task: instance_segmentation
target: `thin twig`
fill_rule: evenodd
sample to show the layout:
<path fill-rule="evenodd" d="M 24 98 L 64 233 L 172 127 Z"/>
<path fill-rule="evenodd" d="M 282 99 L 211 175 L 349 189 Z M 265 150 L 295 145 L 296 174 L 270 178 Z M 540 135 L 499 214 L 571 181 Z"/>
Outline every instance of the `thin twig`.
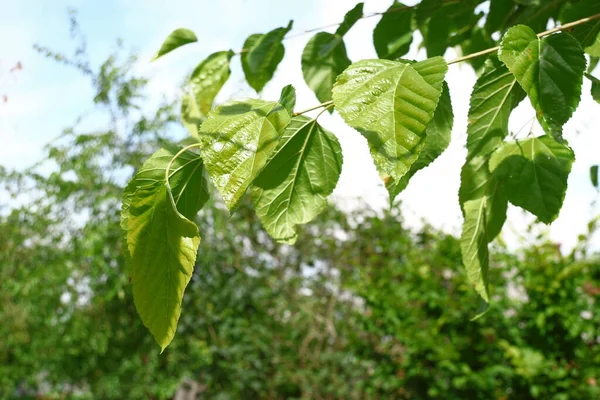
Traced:
<path fill-rule="evenodd" d="M 331 100 L 326 102 L 325 102 L 318 105 L 299 112 L 293 113 L 293 116 L 296 116 L 301 115 L 314 110 L 324 107 L 328 107 L 331 105 L 333 105 L 333 101 Z"/>
<path fill-rule="evenodd" d="M 554 28 L 537 34 L 538 37 L 544 37 L 556 32 L 574 27 L 600 18 L 600 14 L 596 14 L 591 16 L 559 26 Z M 455 59 L 447 62 L 448 66 L 454 64 L 468 60 L 484 55 L 492 53 L 498 51 L 500 47 L 496 46 L 479 52 L 474 53 L 461 57 Z M 301 112 L 295 113 L 294 116 L 299 115 L 322 107 L 326 107 L 333 102 L 328 101 L 315 106 Z"/>
<path fill-rule="evenodd" d="M 537 34 L 539 38 L 552 34 L 556 32 L 568 29 L 600 18 L 600 14 L 595 14 L 595 15 L 571 22 Z M 500 48 L 500 46 L 496 46 L 479 52 L 474 53 L 461 57 L 452 60 L 447 63 L 449 65 L 457 63 L 471 59 L 498 51 Z"/>

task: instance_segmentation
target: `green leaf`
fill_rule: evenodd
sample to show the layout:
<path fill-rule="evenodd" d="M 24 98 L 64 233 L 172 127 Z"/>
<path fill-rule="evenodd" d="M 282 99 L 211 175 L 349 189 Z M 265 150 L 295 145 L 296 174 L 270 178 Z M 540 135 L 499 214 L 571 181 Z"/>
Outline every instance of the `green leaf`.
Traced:
<path fill-rule="evenodd" d="M 286 85 L 282 90 L 280 96 L 279 102 L 288 112 L 292 116 L 296 102 L 296 93 L 295 88 L 291 85 Z"/>
<path fill-rule="evenodd" d="M 585 48 L 585 52 L 591 56 L 591 58 L 595 58 L 596 60 L 596 65 L 597 63 L 598 57 L 600 57 L 600 35 L 599 33 L 593 44 Z M 591 66 L 591 61 L 590 64 Z"/>
<path fill-rule="evenodd" d="M 445 5 L 443 0 L 422 0 L 415 6 L 415 20 L 418 26 L 420 27 L 436 12 Z"/>
<path fill-rule="evenodd" d="M 360 132 L 368 141 L 372 156 L 381 175 L 388 175 L 395 180 L 400 180 L 406 174 L 424 146 L 425 138 L 425 129 L 433 117 L 442 89 L 442 85 L 447 68 L 445 61 L 438 57 L 412 64 L 387 60 L 363 60 L 353 64 L 339 76 L 333 89 L 333 99 L 336 108 L 346 123 Z"/>
<path fill-rule="evenodd" d="M 303 51 L 301 63 L 304 79 L 308 86 L 313 90 L 319 101 L 324 102 L 332 100 L 332 89 L 336 79 L 351 63 L 347 55 L 343 39 L 340 35 L 323 32 L 319 32 L 309 40 Z"/>
<path fill-rule="evenodd" d="M 532 138 L 521 141 L 506 143 L 493 154 L 490 160 L 490 169 L 495 175 L 504 180 L 503 187 L 510 202 L 529 211 L 538 217 L 543 223 L 550 223 L 557 217 L 563 202 L 567 187 L 567 180 L 575 157 L 573 151 L 567 146 L 557 142 L 547 135 L 536 138 Z"/>
<path fill-rule="evenodd" d="M 495 42 L 488 34 L 485 30 L 475 25 L 471 30 L 470 35 L 467 39 L 463 40 L 460 45 L 464 54 L 472 54 L 495 46 Z M 475 71 L 479 71 L 485 64 L 486 59 L 482 57 L 476 57 L 468 60 Z"/>
<path fill-rule="evenodd" d="M 363 17 L 363 9 L 364 3 L 360 3 L 356 4 L 356 6 L 345 14 L 343 21 L 338 28 L 335 33 L 340 36 L 344 36 L 353 26 L 357 21 Z"/>
<path fill-rule="evenodd" d="M 488 280 L 489 262 L 488 242 L 486 230 L 487 225 L 486 220 L 486 203 L 487 197 L 483 197 L 478 199 L 468 201 L 463 204 L 464 214 L 464 219 L 460 243 L 463 261 L 467 272 L 467 278 L 470 283 L 485 302 L 489 304 L 489 284 Z"/>
<path fill-rule="evenodd" d="M 503 30 L 511 14 L 515 9 L 515 5 L 513 0 L 491 0 L 489 12 L 486 19 L 484 27 L 486 32 L 491 34 L 492 33 Z"/>
<path fill-rule="evenodd" d="M 194 98 L 194 94 L 189 89 L 183 89 L 185 90 L 182 96 L 181 103 L 180 118 L 183 125 L 187 129 L 191 136 L 197 139 L 198 137 L 198 131 L 199 127 L 203 122 L 205 118 L 198 107 L 198 105 Z"/>
<path fill-rule="evenodd" d="M 582 80 L 586 65 L 586 61 L 580 45 L 572 36 L 562 33 L 552 35 L 540 40 L 532 29 L 522 24 L 509 29 L 502 40 L 498 56 L 515 76 L 522 88 L 526 91 L 537 114 L 538 119 L 544 130 L 558 141 L 562 141 L 562 126 L 569 120 L 580 101 Z"/>
<path fill-rule="evenodd" d="M 588 71 L 587 69 L 588 74 L 592 73 L 594 71 L 598 64 L 600 60 L 600 58 L 598 57 L 591 56 L 590 58 L 590 62 L 588 66 Z"/>
<path fill-rule="evenodd" d="M 593 15 L 600 14 L 600 3 L 596 0 L 582 0 L 573 4 L 567 10 L 563 19 L 563 23 L 576 21 Z M 597 38 L 600 32 L 600 20 L 596 19 L 583 24 L 577 25 L 569 32 L 584 48 L 593 45 Z"/>
<path fill-rule="evenodd" d="M 230 76 L 230 61 L 234 54 L 232 50 L 213 53 L 210 55 L 197 66 L 192 73 L 189 80 L 188 85 L 193 93 L 200 112 L 205 115 L 211 110 L 215 98 L 223 86 Z"/>
<path fill-rule="evenodd" d="M 599 188 L 598 173 L 599 166 L 598 165 L 594 165 L 590 167 L 590 179 L 593 186 L 597 189 Z"/>
<path fill-rule="evenodd" d="M 275 29 L 265 34 L 254 34 L 248 37 L 244 44 L 241 56 L 242 67 L 249 85 L 258 92 L 262 90 L 267 82 L 271 80 L 277 67 L 283 58 L 285 51 L 282 41 L 286 34 L 292 29 L 293 21 L 290 21 L 287 27 Z"/>
<path fill-rule="evenodd" d="M 388 59 L 396 59 L 403 56 L 408 53 L 413 39 L 412 31 L 413 33 L 412 23 L 414 15 L 414 9 L 396 1 L 392 5 L 383 15 L 373 32 L 373 40 L 376 52 L 379 58 Z"/>
<path fill-rule="evenodd" d="M 448 46 L 448 40 L 450 36 L 451 22 L 447 14 L 447 10 L 441 9 L 432 15 L 427 26 L 427 30 L 424 34 L 424 41 L 428 57 L 442 56 L 445 52 Z"/>
<path fill-rule="evenodd" d="M 133 287 L 134 303 L 143 322 L 151 332 L 162 351 L 173 340 L 181 310 L 181 305 L 184 291 L 191 278 L 200 240 L 197 226 L 175 210 L 175 201 L 163 181 L 137 188 L 133 194 L 129 211 L 127 242 L 131 252 L 131 278 Z"/>
<path fill-rule="evenodd" d="M 489 267 L 489 255 L 488 244 L 498 235 L 506 218 L 507 200 L 498 180 L 492 178 L 488 180 L 486 195 L 462 203 L 464 218 L 461 237 L 461 249 L 463 262 L 466 269 L 468 280 L 485 303 L 489 303 L 489 281 L 488 277 Z"/>
<path fill-rule="evenodd" d="M 443 153 L 450 143 L 453 124 L 453 113 L 449 89 L 444 81 L 443 90 L 432 120 L 427 126 L 425 144 L 417 159 L 411 166 L 407 174 L 402 177 L 398 183 L 392 179 L 387 180 L 386 185 L 390 198 L 390 203 L 392 203 L 396 196 L 404 190 L 415 173 L 431 164 L 435 159 Z"/>
<path fill-rule="evenodd" d="M 584 74 L 591 82 L 591 93 L 592 97 L 596 102 L 600 103 L 600 80 L 589 73 Z"/>
<path fill-rule="evenodd" d="M 153 61 L 166 54 L 184 45 L 198 41 L 194 32 L 188 29 L 182 28 L 175 30 L 166 38 L 158 52 L 153 56 L 152 61 Z"/>
<path fill-rule="evenodd" d="M 342 159 L 341 148 L 335 136 L 321 127 L 316 121 L 303 116 L 294 117 L 284 132 L 272 157 L 255 181 L 251 192 L 257 214 L 266 231 L 276 240 L 285 243 L 293 244 L 297 236 L 295 225 L 307 223 L 317 216 L 327 205 L 327 198 L 335 188 L 341 172 Z"/>
<path fill-rule="evenodd" d="M 477 155 L 484 155 L 489 154 L 501 144 L 508 133 L 508 125 L 511 112 L 522 100 L 525 94 L 510 71 L 495 57 L 491 57 L 486 61 L 485 70 L 474 86 L 470 101 L 470 107 L 468 116 L 467 147 L 468 152 L 467 160 Z"/>
<path fill-rule="evenodd" d="M 475 84 L 471 98 L 468 120 L 467 137 L 467 160 L 461 171 L 461 184 L 459 192 L 459 198 L 464 217 L 463 230 L 461 237 L 462 258 L 466 269 L 469 281 L 480 295 L 485 303 L 489 303 L 488 274 L 489 262 L 488 245 L 500 232 L 506 218 L 507 199 L 500 186 L 498 180 L 493 177 L 489 169 L 489 159 L 493 151 L 501 144 L 508 133 L 508 123 L 511 112 L 524 97 L 524 93 L 517 83 L 515 78 L 501 62 L 493 56 L 486 61 L 484 72 Z"/>
<path fill-rule="evenodd" d="M 209 195 L 207 187 L 207 182 L 204 176 L 204 167 L 201 156 L 189 150 L 181 154 L 173 162 L 170 169 L 170 184 L 178 211 L 188 219 L 192 219 L 209 199 Z M 131 202 L 136 189 L 150 185 L 154 186 L 164 182 L 166 168 L 181 147 L 173 145 L 166 145 L 166 147 L 159 150 L 150 157 L 134 175 L 124 190 L 121 214 L 121 226 L 125 239 L 128 231 Z M 131 255 L 130 251 L 126 251 L 127 255 Z"/>
<path fill-rule="evenodd" d="M 591 90 L 591 94 L 594 100 L 598 103 L 600 103 L 600 80 L 594 77 L 593 77 L 592 81 Z"/>
<path fill-rule="evenodd" d="M 291 118 L 287 110 L 280 103 L 251 99 L 243 101 L 230 101 L 216 108 L 210 113 L 200 129 L 201 152 L 208 172 L 215 186 L 221 194 L 225 203 L 230 210 L 234 209 L 252 182 L 266 164 L 277 144 L 280 137 Z"/>

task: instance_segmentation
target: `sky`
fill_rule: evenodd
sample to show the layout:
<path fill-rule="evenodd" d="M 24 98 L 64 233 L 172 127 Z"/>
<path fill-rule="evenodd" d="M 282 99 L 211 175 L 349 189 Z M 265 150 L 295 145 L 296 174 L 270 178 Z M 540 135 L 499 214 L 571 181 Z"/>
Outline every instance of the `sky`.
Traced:
<path fill-rule="evenodd" d="M 301 34 L 306 30 L 342 21 L 345 12 L 357 4 L 354 0 L 302 1 L 231 0 L 225 1 L 185 0 L 0 0 L 0 139 L 0 164 L 6 167 L 21 169 L 31 165 L 42 157 L 44 145 L 74 123 L 77 117 L 92 111 L 93 90 L 88 81 L 72 69 L 43 58 L 31 47 L 36 43 L 70 55 L 76 44 L 69 37 L 68 9 L 75 9 L 93 64 L 99 64 L 115 49 L 117 37 L 123 39 L 126 48 L 139 53 L 136 71 L 150 78 L 149 93 L 151 101 L 177 97 L 182 80 L 203 58 L 216 51 L 232 49 L 238 52 L 248 35 L 255 33 L 263 33 L 294 20 L 294 28 L 285 42 L 286 54 L 274 77 L 259 96 L 276 100 L 283 85 L 294 84 L 298 94 L 297 109 L 305 109 L 319 103 L 303 81 L 300 66 L 302 49 L 313 33 Z M 460 169 L 465 159 L 466 126 L 469 98 L 476 77 L 469 65 L 451 65 L 447 76 L 455 118 L 451 144 L 446 152 L 429 167 L 417 173 L 400 197 L 404 216 L 409 226 L 418 227 L 424 220 L 436 227 L 459 235 L 462 222 L 457 193 L 460 182 Z M 576 243 L 577 236 L 586 232 L 588 221 L 600 212 L 600 206 L 592 204 L 598 196 L 589 179 L 589 166 L 599 163 L 600 135 L 596 115 L 600 110 L 600 106 L 591 99 L 589 82 L 585 80 L 580 108 L 565 127 L 565 136 L 577 156 L 569 180 L 569 187 L 560 216 L 551 226 L 536 225 L 535 232 L 546 232 L 567 251 Z M 339 137 L 345 161 L 340 181 L 332 197 L 341 207 L 352 208 L 365 201 L 378 211 L 388 206 L 387 194 L 370 157 L 365 139 L 357 132 L 346 125 L 336 112 L 331 116 L 326 113 L 320 117 L 320 123 Z M 354 61 L 376 57 L 372 42 L 372 31 L 380 17 L 361 19 L 345 37 L 349 58 Z M 511 205 L 503 236 L 511 246 L 524 245 L 536 235 L 522 235 L 534 217 Z M 181 27 L 192 29 L 198 36 L 198 42 L 181 48 L 154 62 L 149 61 L 169 32 Z M 216 101 L 220 103 L 232 98 L 258 96 L 245 82 L 238 57 L 232 59 L 232 74 Z M 523 101 L 511 116 L 510 127 L 523 138 L 528 132 L 534 112 L 528 101 Z M 366 0 L 365 14 L 387 10 L 393 1 Z M 409 58 L 423 59 L 426 55 L 413 46 Z M 7 72 L 20 61 L 23 70 Z M 452 49 L 444 55 L 448 60 L 457 56 Z M 600 237 L 596 234 L 592 242 L 600 249 Z M 533 126 L 534 134 L 542 134 L 536 121 Z M 103 123 L 92 118 L 88 125 Z M 7 93 L 8 101 L 2 102 L 2 93 Z"/>

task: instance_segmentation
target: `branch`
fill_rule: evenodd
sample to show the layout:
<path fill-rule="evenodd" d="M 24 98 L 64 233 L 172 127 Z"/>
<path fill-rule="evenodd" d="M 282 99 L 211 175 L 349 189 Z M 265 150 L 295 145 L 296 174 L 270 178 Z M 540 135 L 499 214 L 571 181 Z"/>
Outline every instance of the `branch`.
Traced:
<path fill-rule="evenodd" d="M 328 108 L 333 105 L 333 101 L 331 100 L 326 102 L 325 102 L 318 105 L 299 112 L 294 113 L 293 116 L 296 116 L 304 114 L 310 111 L 311 111 L 324 107 Z"/>
<path fill-rule="evenodd" d="M 556 32 L 568 29 L 600 18 L 600 14 L 595 14 L 595 15 L 571 22 L 537 34 L 539 38 L 552 34 Z M 451 60 L 447 62 L 448 66 L 454 64 L 475 58 L 492 53 L 498 51 L 500 47 L 496 45 L 496 47 L 491 48 Z M 300 112 L 294 114 L 294 116 L 303 114 L 310 111 L 323 107 L 328 107 L 333 101 L 328 101 Z"/>
<path fill-rule="evenodd" d="M 557 32 L 571 28 L 600 18 L 600 14 L 595 14 L 595 15 L 571 22 L 537 34 L 538 38 L 541 38 Z M 474 53 L 461 57 L 452 60 L 447 63 L 449 65 L 476 58 L 480 56 L 489 54 L 498 51 L 500 48 L 500 46 L 496 46 L 479 52 Z"/>

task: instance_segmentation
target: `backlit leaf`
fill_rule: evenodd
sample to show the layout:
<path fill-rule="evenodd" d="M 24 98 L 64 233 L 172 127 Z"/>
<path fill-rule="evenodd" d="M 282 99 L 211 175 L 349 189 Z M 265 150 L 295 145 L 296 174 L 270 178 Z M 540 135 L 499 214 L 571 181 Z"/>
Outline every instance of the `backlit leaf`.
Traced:
<path fill-rule="evenodd" d="M 313 90 L 319 101 L 324 102 L 332 100 L 332 89 L 336 79 L 351 63 L 347 55 L 343 39 L 340 35 L 323 32 L 319 32 L 309 40 L 302 53 L 302 70 L 305 82 Z"/>
<path fill-rule="evenodd" d="M 592 44 L 585 48 L 585 52 L 591 56 L 596 58 L 600 57 L 600 33 L 599 33 L 596 38 L 594 42 Z"/>
<path fill-rule="evenodd" d="M 230 210 L 234 209 L 254 179 L 260 172 L 276 147 L 281 135 L 291 118 L 287 110 L 280 103 L 253 99 L 249 99 L 242 101 L 231 101 L 213 109 L 199 131 L 202 156 L 213 183 L 222 196 L 225 203 Z"/>
<path fill-rule="evenodd" d="M 474 86 L 469 111 L 467 133 L 467 159 L 461 171 L 461 184 L 459 192 L 459 199 L 464 218 L 461 240 L 462 255 L 468 278 L 485 303 L 489 302 L 489 285 L 487 279 L 489 265 L 488 244 L 499 234 L 506 218 L 507 199 L 502 191 L 498 181 L 494 179 L 489 169 L 489 159 L 493 151 L 501 144 L 508 133 L 508 123 L 511 112 L 524 97 L 524 93 L 513 76 L 504 65 L 492 56 L 487 62 L 483 73 Z"/>
<path fill-rule="evenodd" d="M 381 19 L 373 31 L 373 40 L 376 52 L 379 58 L 390 59 L 396 59 L 403 56 L 408 53 L 413 39 L 413 29 L 412 25 L 414 9 L 399 2 L 395 1 L 389 9 L 383 14 Z"/>
<path fill-rule="evenodd" d="M 344 36 L 354 25 L 357 21 L 363 17 L 363 9 L 364 3 L 360 3 L 356 4 L 356 6 L 345 14 L 343 22 L 341 23 L 335 33 L 340 36 Z"/>
<path fill-rule="evenodd" d="M 152 60 L 155 60 L 160 57 L 184 45 L 198 41 L 194 32 L 188 29 L 182 28 L 175 30 L 166 38 L 158 52 L 153 56 Z"/>
<path fill-rule="evenodd" d="M 181 98 L 181 103 L 180 118 L 182 123 L 193 138 L 198 138 L 198 132 L 199 126 L 204 122 L 205 116 L 201 112 L 196 101 L 193 93 L 187 88 Z"/>
<path fill-rule="evenodd" d="M 589 74 L 585 75 L 590 79 L 591 83 L 591 93 L 592 97 L 596 102 L 600 103 L 600 80 L 597 78 Z"/>
<path fill-rule="evenodd" d="M 151 332 L 162 351 L 170 343 L 175 334 L 181 310 L 181 305 L 184 291 L 191 278 L 200 240 L 197 226 L 175 210 L 175 202 L 163 181 L 137 188 L 133 194 L 129 211 L 127 242 L 131 252 L 131 277 L 136 308 L 143 322 Z"/>
<path fill-rule="evenodd" d="M 425 142 L 425 129 L 433 117 L 442 89 L 442 85 L 447 68 L 445 61 L 438 57 L 412 64 L 387 60 L 363 60 L 351 65 L 339 76 L 333 89 L 333 99 L 336 108 L 346 123 L 358 130 L 367 139 L 375 164 L 381 175 L 389 175 L 393 179 L 398 181 L 409 171 L 410 167 L 417 158 Z"/>
<path fill-rule="evenodd" d="M 208 114 L 212 107 L 215 98 L 229 77 L 230 75 L 230 61 L 234 54 L 230 49 L 229 51 L 223 51 L 211 54 L 195 68 L 190 77 L 188 86 L 193 93 L 200 112 L 204 115 Z"/>
<path fill-rule="evenodd" d="M 453 123 L 453 113 L 449 89 L 446 83 L 444 82 L 442 94 L 432 120 L 427 126 L 425 144 L 417 159 L 411 166 L 407 174 L 402 177 L 398 183 L 392 179 L 388 179 L 386 185 L 390 198 L 390 203 L 392 203 L 396 196 L 405 189 L 413 175 L 421 169 L 425 168 L 444 152 L 450 142 Z"/>
<path fill-rule="evenodd" d="M 193 219 L 209 198 L 207 187 L 207 182 L 204 176 L 204 166 L 202 160 L 198 154 L 188 150 L 175 159 L 171 165 L 169 181 L 178 211 L 188 219 Z M 121 213 L 121 226 L 125 238 L 128 230 L 129 210 L 134 193 L 138 188 L 150 185 L 155 185 L 164 182 L 166 167 L 180 149 L 179 145 L 165 145 L 165 147 L 159 150 L 149 157 L 139 170 L 135 174 L 128 184 L 124 191 Z"/>
<path fill-rule="evenodd" d="M 291 85 L 286 85 L 282 90 L 280 96 L 279 102 L 288 112 L 292 116 L 296 102 L 296 93 L 295 88 Z"/>
<path fill-rule="evenodd" d="M 290 21 L 287 27 L 275 29 L 265 34 L 254 34 L 248 37 L 244 44 L 241 56 L 242 67 L 249 85 L 258 92 L 262 90 L 266 83 L 271 80 L 277 67 L 283 58 L 285 51 L 282 41 L 285 36 L 292 28 L 293 21 Z"/>
<path fill-rule="evenodd" d="M 341 148 L 335 136 L 321 127 L 316 121 L 303 116 L 294 117 L 285 130 L 275 151 L 266 166 L 255 180 L 251 191 L 256 212 L 264 227 L 271 236 L 280 242 L 292 244 L 296 241 L 296 225 L 309 222 L 327 206 L 327 197 L 335 188 L 341 172 L 342 159 Z"/>
<path fill-rule="evenodd" d="M 567 187 L 567 179 L 574 161 L 574 153 L 569 147 L 557 142 L 547 135 L 536 138 L 531 138 L 520 141 L 506 143 L 491 156 L 490 163 L 490 170 L 500 179 L 504 179 L 503 188 L 510 202 L 527 210 L 538 217 L 542 222 L 549 223 L 556 219 L 562 206 Z"/>
<path fill-rule="evenodd" d="M 502 40 L 498 56 L 515 76 L 521 86 L 527 93 L 545 132 L 561 142 L 562 138 L 562 126 L 569 120 L 580 101 L 582 80 L 586 65 L 586 61 L 579 43 L 571 35 L 562 33 L 552 35 L 539 40 L 532 28 L 522 25 L 509 28 Z"/>

